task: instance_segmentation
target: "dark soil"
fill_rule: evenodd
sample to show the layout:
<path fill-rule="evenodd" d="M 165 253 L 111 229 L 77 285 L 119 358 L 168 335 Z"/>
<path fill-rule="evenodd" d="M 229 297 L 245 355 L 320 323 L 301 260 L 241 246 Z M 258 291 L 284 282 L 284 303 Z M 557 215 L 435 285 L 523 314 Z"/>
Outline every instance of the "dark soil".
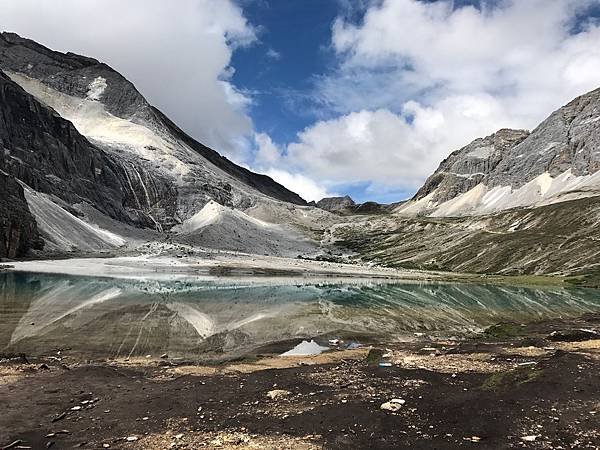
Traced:
<path fill-rule="evenodd" d="M 166 363 L 134 367 L 112 364 L 76 364 L 63 367 L 52 361 L 38 361 L 6 360 L 0 369 L 0 429 L 0 446 L 20 441 L 21 448 L 103 448 L 103 444 L 118 448 L 299 448 L 297 438 L 309 444 L 303 448 L 347 449 L 562 448 L 600 448 L 600 341 L 588 341 L 584 348 L 568 347 L 574 343 L 553 343 L 543 337 L 560 326 L 566 329 L 580 325 L 553 321 L 523 329 L 518 337 L 495 341 L 486 336 L 447 347 L 437 343 L 399 344 L 391 348 L 405 355 L 429 355 L 424 368 L 408 368 L 397 362 L 391 367 L 381 367 L 366 359 L 348 359 L 321 365 L 297 365 L 289 368 L 261 370 L 250 373 L 217 371 L 214 375 L 177 375 Z M 483 371 L 477 366 L 453 372 L 446 367 L 448 355 L 460 362 L 476 354 L 488 355 L 490 363 L 499 364 L 497 371 Z M 251 447 L 242 439 L 226 443 L 214 441 L 214 436 L 223 433 L 241 433 L 252 441 L 258 439 L 258 447 Z M 401 398 L 406 402 L 397 413 L 382 410 L 379 406 L 393 398 Z M 289 395 L 272 401 L 266 394 L 273 389 L 288 390 Z M 260 446 L 260 437 L 277 437 L 277 444 Z M 537 356 L 519 356 L 517 349 L 537 350 Z M 11 381 L 6 374 L 12 370 L 21 378 Z M 588 319 L 584 323 L 595 326 L 597 318 Z M 136 441 L 126 442 L 128 436 L 138 437 Z M 434 351 L 425 344 L 440 348 Z"/>

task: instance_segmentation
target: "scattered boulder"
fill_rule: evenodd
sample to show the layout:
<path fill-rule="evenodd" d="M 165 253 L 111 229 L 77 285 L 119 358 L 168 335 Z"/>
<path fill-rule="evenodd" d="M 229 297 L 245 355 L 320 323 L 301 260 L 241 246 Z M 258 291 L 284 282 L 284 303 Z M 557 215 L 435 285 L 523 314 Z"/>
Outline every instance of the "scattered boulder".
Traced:
<path fill-rule="evenodd" d="M 379 408 L 385 411 L 396 412 L 400 410 L 405 403 L 405 399 L 391 399 L 390 401 L 383 403 Z"/>
<path fill-rule="evenodd" d="M 532 442 L 536 441 L 539 436 L 540 435 L 529 435 L 521 437 L 521 440 L 525 442 Z"/>
<path fill-rule="evenodd" d="M 287 396 L 291 395 L 291 392 L 287 390 L 279 389 L 268 391 L 266 396 L 273 400 L 275 400 L 287 397 Z"/>
<path fill-rule="evenodd" d="M 553 331 L 547 338 L 552 341 L 567 342 L 577 342 L 596 339 L 600 339 L 600 334 L 594 330 L 588 329 L 572 329 L 574 330 L 569 330 Z"/>

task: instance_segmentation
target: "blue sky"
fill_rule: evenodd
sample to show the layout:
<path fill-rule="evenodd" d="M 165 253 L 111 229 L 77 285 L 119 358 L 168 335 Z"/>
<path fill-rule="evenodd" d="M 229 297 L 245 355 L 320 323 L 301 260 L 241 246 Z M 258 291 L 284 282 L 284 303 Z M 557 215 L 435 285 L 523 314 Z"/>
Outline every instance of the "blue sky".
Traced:
<path fill-rule="evenodd" d="M 319 0 L 285 1 L 262 0 L 242 2 L 244 14 L 253 25 L 258 27 L 258 41 L 253 45 L 242 48 L 234 53 L 230 65 L 236 69 L 232 80 L 237 87 L 251 91 L 253 99 L 251 114 L 257 130 L 269 133 L 274 141 L 281 143 L 292 141 L 298 131 L 315 121 L 315 113 L 308 102 L 301 109 L 302 97 L 310 94 L 314 81 L 314 77 L 329 71 L 335 63 L 335 56 L 330 47 L 331 25 L 340 12 L 340 4 L 338 0 Z"/>
<path fill-rule="evenodd" d="M 343 21 L 346 26 L 356 26 L 359 33 L 367 28 L 364 15 L 371 9 L 384 8 L 393 2 L 347 2 L 339 0 L 313 0 L 293 1 L 271 0 L 247 0 L 238 2 L 247 20 L 257 29 L 257 40 L 251 45 L 238 49 L 232 54 L 231 66 L 236 70 L 230 81 L 253 100 L 248 110 L 256 132 L 267 134 L 282 154 L 287 155 L 287 145 L 298 141 L 298 133 L 322 123 L 360 111 L 385 110 L 399 116 L 410 126 L 415 118 L 414 113 L 406 113 L 406 102 L 417 101 L 421 108 L 429 107 L 449 96 L 494 95 L 491 88 L 475 86 L 471 93 L 463 88 L 453 92 L 435 92 L 439 85 L 447 83 L 441 73 L 442 81 L 432 80 L 417 88 L 408 83 L 395 83 L 403 76 L 402 61 L 410 67 L 410 56 L 392 59 L 384 64 L 357 64 L 349 70 L 349 57 L 334 42 L 334 22 Z M 459 146 L 464 145 L 481 133 L 488 134 L 503 126 L 532 127 L 555 107 L 594 84 L 587 79 L 584 87 L 563 89 L 548 102 L 542 102 L 530 112 L 515 111 L 520 117 L 512 117 L 513 111 L 499 111 L 481 119 L 486 123 L 463 131 L 453 138 L 433 143 L 438 148 L 427 157 L 426 169 L 418 167 L 416 176 L 408 181 L 390 181 L 387 175 L 381 180 L 370 178 L 353 180 L 351 173 L 325 181 L 327 192 L 338 194 L 349 194 L 358 201 L 374 200 L 387 203 L 409 198 L 440 160 Z M 452 20 L 452 15 L 470 11 L 493 22 L 494 10 L 512 9 L 515 19 L 546 21 L 550 24 L 557 21 L 557 14 L 568 12 L 564 18 L 571 21 L 569 34 L 560 35 L 560 27 L 550 25 L 549 29 L 558 35 L 549 37 L 549 42 L 540 42 L 537 51 L 547 51 L 570 37 L 589 30 L 588 25 L 600 14 L 600 5 L 594 1 L 582 1 L 577 8 L 567 1 L 547 15 L 536 19 L 531 8 L 517 8 L 509 1 L 456 0 L 452 1 L 411 2 L 427 6 L 439 4 L 448 6 L 449 11 L 440 14 L 448 22 Z M 390 17 L 389 30 L 393 33 L 393 7 L 389 7 Z M 365 148 L 365 152 L 374 151 L 390 152 L 394 149 Z M 484 71 L 484 57 L 473 70 Z M 337 101 L 349 92 L 352 102 Z M 457 61 L 467 49 L 456 48 Z M 507 47 L 500 46 L 489 51 L 506 51 Z M 307 166 L 304 173 L 315 178 Z M 340 84 L 340 93 L 330 86 Z M 311 152 L 310 146 L 304 146 L 303 151 Z M 429 25 L 416 22 L 415 27 Z M 417 47 L 419 51 L 427 51 L 426 47 Z M 514 80 L 507 80 L 507 84 L 514 84 Z M 328 163 L 335 164 L 335 160 L 328 159 Z M 427 98 L 433 92 L 434 100 Z M 485 19 L 478 25 L 485 26 Z M 399 178 L 405 173 L 400 169 Z M 469 46 L 466 38 L 463 45 Z M 392 158 L 391 162 L 402 163 Z"/>
<path fill-rule="evenodd" d="M 145 97 L 197 139 L 235 161 L 271 177 L 311 201 L 332 194 L 349 194 L 357 201 L 393 202 L 410 198 L 447 155 L 475 139 L 506 127 L 531 129 L 552 112 L 575 97 L 600 86 L 600 0 L 126 0 L 59 0 L 47 3 L 37 0 L 2 0 L 1 28 L 16 32 L 57 50 L 81 53 L 106 62 L 131 80 Z"/>

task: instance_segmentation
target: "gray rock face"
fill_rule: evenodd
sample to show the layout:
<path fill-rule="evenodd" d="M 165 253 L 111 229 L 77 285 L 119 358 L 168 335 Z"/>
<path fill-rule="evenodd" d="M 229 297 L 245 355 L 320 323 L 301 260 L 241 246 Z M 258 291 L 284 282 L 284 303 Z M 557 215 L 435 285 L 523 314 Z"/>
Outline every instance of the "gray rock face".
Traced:
<path fill-rule="evenodd" d="M 23 189 L 14 177 L 0 171 L 0 214 L 0 258 L 17 258 L 25 255 L 31 247 L 40 248 L 43 244 L 40 240 L 35 220 L 30 211 L 24 196 Z"/>
<path fill-rule="evenodd" d="M 528 138 L 510 148 L 488 181 L 491 186 L 511 184 L 518 187 L 546 171 L 553 177 L 569 169 L 577 176 L 594 174 L 600 168 L 600 89 L 597 89 L 575 99 L 552 114 L 535 129 Z"/>
<path fill-rule="evenodd" d="M 480 183 L 490 188 L 498 186 L 509 186 L 516 190 L 547 171 L 553 178 L 570 169 L 573 175 L 580 176 L 590 175 L 600 170 L 600 88 L 577 98 L 551 115 L 530 133 L 523 130 L 513 130 L 503 129 L 492 135 L 482 139 L 478 139 L 451 154 L 428 179 L 412 200 L 418 200 L 434 192 L 433 201 L 444 202 L 468 191 Z"/>
<path fill-rule="evenodd" d="M 427 179 L 424 185 L 416 194 L 414 199 L 420 199 L 435 191 L 434 201 L 443 202 L 451 199 L 460 194 L 468 191 L 481 182 L 485 182 L 503 160 L 510 148 L 522 142 L 530 134 L 526 131 L 518 130 L 502 129 L 495 134 L 475 140 L 466 146 L 454 152 L 440 164 L 439 168 Z"/>
<path fill-rule="evenodd" d="M 233 163 L 213 150 L 197 142 L 180 129 L 161 112 L 149 104 L 133 85 L 120 74 L 105 64 L 94 59 L 70 53 L 65 54 L 51 50 L 30 40 L 22 38 L 14 33 L 0 33 L 0 69 L 32 78 L 57 91 L 78 98 L 89 96 L 90 84 L 93 80 L 102 79 L 104 86 L 101 96 L 101 102 L 109 113 L 117 117 L 157 130 L 162 134 L 166 134 L 188 146 L 220 172 L 265 195 L 280 200 L 302 205 L 307 204 L 303 199 L 266 176 L 254 173 Z M 193 189 L 201 198 L 200 206 L 212 199 L 231 206 L 237 203 L 249 201 L 240 199 L 242 193 L 234 193 L 226 178 L 210 169 L 206 170 L 199 170 L 189 175 Z"/>
<path fill-rule="evenodd" d="M 70 122 L 66 121 L 34 98 L 0 71 L 0 144 L 2 148 L 0 155 L 0 169 L 38 191 L 52 195 L 70 205 L 85 202 L 93 205 L 96 209 L 117 220 L 140 226 L 151 226 L 152 222 L 137 206 L 134 185 L 127 182 L 128 171 L 135 167 L 120 165 L 80 135 Z M 157 185 L 155 194 L 167 197 L 170 187 Z"/>
<path fill-rule="evenodd" d="M 322 209 L 332 212 L 338 212 L 355 206 L 355 203 L 352 198 L 347 195 L 343 197 L 332 197 L 324 198 L 316 202 L 316 206 Z"/>

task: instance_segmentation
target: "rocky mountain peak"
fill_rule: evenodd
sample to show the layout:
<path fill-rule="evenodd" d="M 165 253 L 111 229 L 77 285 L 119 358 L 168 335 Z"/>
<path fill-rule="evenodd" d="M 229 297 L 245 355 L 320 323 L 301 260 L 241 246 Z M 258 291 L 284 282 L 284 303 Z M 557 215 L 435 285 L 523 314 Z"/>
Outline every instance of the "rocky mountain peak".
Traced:
<path fill-rule="evenodd" d="M 341 197 L 330 197 L 324 198 L 316 202 L 316 206 L 322 209 L 332 212 L 336 212 L 350 208 L 355 206 L 355 201 L 349 196 L 348 195 Z"/>
<path fill-rule="evenodd" d="M 529 132 L 525 130 L 502 129 L 497 132 L 484 138 L 478 138 L 459 150 L 455 151 L 441 163 L 437 170 L 428 178 L 423 186 L 415 195 L 413 199 L 418 200 L 434 193 L 432 201 L 443 202 L 453 198 L 457 195 L 468 191 L 481 182 L 488 175 L 492 172 L 503 159 L 508 149 L 521 142 L 529 136 Z"/>
<path fill-rule="evenodd" d="M 413 214 L 460 215 L 487 213 L 517 207 L 528 207 L 600 194 L 600 179 L 595 175 L 600 169 L 600 89 L 596 89 L 573 100 L 553 113 L 530 133 L 526 131 L 503 129 L 492 135 L 474 141 L 451 154 L 427 180 L 411 201 L 401 206 L 397 211 Z"/>
<path fill-rule="evenodd" d="M 51 50 L 31 40 L 23 38 L 13 33 L 0 33 L 0 68 L 28 92 L 72 122 L 81 134 L 105 150 L 123 154 L 123 146 L 146 159 L 148 152 L 159 151 L 172 160 L 175 167 L 187 165 L 189 174 L 184 182 L 195 186 L 196 191 L 200 193 L 198 201 L 184 201 L 179 203 L 190 204 L 191 211 L 180 211 L 183 216 L 193 213 L 211 198 L 227 204 L 249 204 L 257 194 L 292 203 L 306 205 L 304 200 L 267 176 L 255 173 L 235 164 L 212 149 L 198 142 L 183 131 L 160 111 L 148 103 L 135 86 L 119 73 L 107 65 L 95 59 L 70 53 L 63 53 Z M 120 140 L 123 136 L 106 135 L 107 131 L 128 128 L 127 143 Z M 130 123 L 120 122 L 118 127 L 114 127 L 114 118 L 121 119 Z M 181 176 L 177 169 L 169 174 L 174 177 Z M 98 106 L 90 105 L 90 101 L 97 102 Z M 240 186 L 232 191 L 232 186 Z"/>

